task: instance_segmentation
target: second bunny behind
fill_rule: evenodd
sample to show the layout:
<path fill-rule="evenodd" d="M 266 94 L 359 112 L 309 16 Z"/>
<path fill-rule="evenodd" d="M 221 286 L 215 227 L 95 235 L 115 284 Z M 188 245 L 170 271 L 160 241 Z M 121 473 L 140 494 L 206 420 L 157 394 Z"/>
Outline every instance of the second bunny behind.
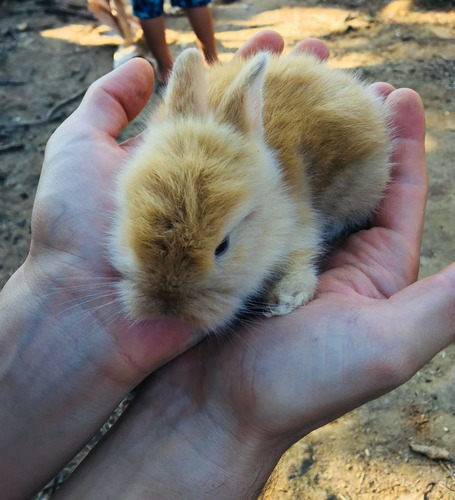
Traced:
<path fill-rule="evenodd" d="M 324 249 L 324 242 L 365 225 L 377 207 L 389 180 L 390 131 L 388 127 L 388 111 L 383 101 L 352 75 L 331 69 L 313 57 L 303 55 L 281 58 L 262 53 L 247 61 L 238 59 L 206 71 L 198 50 L 188 49 L 177 58 L 163 105 L 153 118 L 141 144 L 119 178 L 114 223 L 110 245 L 111 260 L 121 275 L 118 287 L 126 313 L 133 319 L 167 316 L 177 317 L 210 332 L 223 329 L 259 297 L 266 315 L 285 314 L 312 299 L 317 289 L 317 261 Z"/>

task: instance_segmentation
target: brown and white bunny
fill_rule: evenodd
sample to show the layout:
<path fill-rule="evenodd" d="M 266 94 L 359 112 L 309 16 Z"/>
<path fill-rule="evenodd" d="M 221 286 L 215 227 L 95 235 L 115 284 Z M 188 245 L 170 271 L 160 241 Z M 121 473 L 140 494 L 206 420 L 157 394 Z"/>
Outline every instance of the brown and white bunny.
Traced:
<path fill-rule="evenodd" d="M 222 329 L 243 312 L 252 297 L 262 297 L 266 315 L 284 314 L 312 299 L 318 284 L 316 262 L 323 249 L 323 242 L 366 223 L 377 206 L 389 179 L 390 135 L 387 122 L 388 112 L 380 98 L 350 74 L 332 69 L 307 54 L 283 58 L 262 53 L 247 61 L 236 59 L 207 71 L 197 50 L 188 49 L 177 58 L 162 107 L 158 110 L 133 158 L 125 168 L 118 182 L 117 205 L 110 246 L 112 262 L 120 273 L 119 291 L 130 318 L 141 319 L 159 316 L 174 316 L 210 331 Z"/>

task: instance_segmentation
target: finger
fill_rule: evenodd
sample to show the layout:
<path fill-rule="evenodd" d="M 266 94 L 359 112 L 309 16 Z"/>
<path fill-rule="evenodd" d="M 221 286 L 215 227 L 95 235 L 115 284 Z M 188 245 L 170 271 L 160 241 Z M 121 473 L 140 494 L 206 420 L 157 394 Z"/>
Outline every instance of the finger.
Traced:
<path fill-rule="evenodd" d="M 320 40 L 316 38 L 309 38 L 297 43 L 290 52 L 289 55 L 295 55 L 301 53 L 306 53 L 311 54 L 315 56 L 321 60 L 328 60 L 330 53 L 328 46 Z"/>
<path fill-rule="evenodd" d="M 240 57 L 247 58 L 259 52 L 264 51 L 279 54 L 283 51 L 284 45 L 284 40 L 279 34 L 271 30 L 263 30 L 256 34 L 243 45 L 236 53 L 233 57 Z"/>
<path fill-rule="evenodd" d="M 391 125 L 394 131 L 395 135 L 391 160 L 393 165 L 392 178 L 375 220 L 375 225 L 393 230 L 403 236 L 413 247 L 420 247 L 428 186 L 424 146 L 425 123 L 424 112 L 422 102 L 418 94 L 410 89 L 399 89 L 390 93 L 386 100 L 391 109 Z"/>
<path fill-rule="evenodd" d="M 384 82 L 376 82 L 372 84 L 371 83 L 370 87 L 375 93 L 384 98 L 387 98 L 395 89 L 391 84 Z"/>
<path fill-rule="evenodd" d="M 417 282 L 391 297 L 387 302 L 393 312 L 389 320 L 401 329 L 400 336 L 391 339 L 397 347 L 397 354 L 401 358 L 396 365 L 402 365 L 403 377 L 402 383 L 429 361 L 442 349 L 455 340 L 455 262 L 435 275 L 428 277 Z"/>
<path fill-rule="evenodd" d="M 134 58 L 106 75 L 90 86 L 79 107 L 73 115 L 75 119 L 82 120 L 86 124 L 106 133 L 115 139 L 124 127 L 138 115 L 145 106 L 153 90 L 154 82 L 154 75 L 152 67 L 146 60 L 139 58 Z"/>

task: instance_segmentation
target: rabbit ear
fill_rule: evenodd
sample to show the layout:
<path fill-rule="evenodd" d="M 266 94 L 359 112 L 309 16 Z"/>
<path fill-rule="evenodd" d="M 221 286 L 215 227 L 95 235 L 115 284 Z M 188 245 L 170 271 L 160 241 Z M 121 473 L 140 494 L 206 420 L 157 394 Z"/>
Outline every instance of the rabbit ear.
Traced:
<path fill-rule="evenodd" d="M 220 103 L 220 108 L 222 115 L 227 122 L 236 126 L 242 131 L 247 133 L 254 131 L 262 133 L 263 88 L 265 79 L 265 75 L 269 58 L 268 53 L 263 52 L 255 56 L 241 71 L 229 87 L 225 96 Z"/>
<path fill-rule="evenodd" d="M 167 109 L 170 116 L 204 116 L 208 109 L 207 76 L 202 57 L 197 49 L 186 49 L 176 58 L 168 84 L 165 99 Z"/>

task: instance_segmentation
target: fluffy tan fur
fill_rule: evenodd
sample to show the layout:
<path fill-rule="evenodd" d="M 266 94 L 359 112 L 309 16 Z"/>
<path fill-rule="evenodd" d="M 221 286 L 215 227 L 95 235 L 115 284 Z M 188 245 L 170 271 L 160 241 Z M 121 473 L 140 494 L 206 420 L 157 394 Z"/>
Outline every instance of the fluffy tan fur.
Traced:
<path fill-rule="evenodd" d="M 381 99 L 351 74 L 334 70 L 311 56 L 302 54 L 294 57 L 282 58 L 271 56 L 263 92 L 263 117 L 265 141 L 278 155 L 279 162 L 283 166 L 286 180 L 298 199 L 310 195 L 313 207 L 320 212 L 325 220 L 325 230 L 334 235 L 344 229 L 349 221 L 361 223 L 371 214 L 372 207 L 376 206 L 389 179 L 389 164 L 390 132 L 387 126 L 388 111 Z M 216 67 L 209 73 L 210 103 L 216 109 L 224 99 L 229 84 L 246 63 L 240 58 L 232 61 L 229 65 Z"/>
<path fill-rule="evenodd" d="M 283 314 L 313 298 L 317 285 L 315 262 L 321 250 L 321 241 L 366 221 L 376 207 L 389 178 L 389 136 L 385 105 L 349 74 L 333 70 L 310 56 L 280 58 L 261 54 L 248 61 L 238 60 L 212 68 L 206 76 L 198 51 L 189 49 L 177 59 L 162 109 L 158 112 L 135 155 L 119 180 L 118 203 L 111 243 L 112 261 L 122 275 L 119 289 L 129 314 L 138 319 L 161 315 L 175 316 L 209 330 L 221 329 L 245 307 L 247 299 L 260 293 L 265 299 L 267 314 Z"/>

